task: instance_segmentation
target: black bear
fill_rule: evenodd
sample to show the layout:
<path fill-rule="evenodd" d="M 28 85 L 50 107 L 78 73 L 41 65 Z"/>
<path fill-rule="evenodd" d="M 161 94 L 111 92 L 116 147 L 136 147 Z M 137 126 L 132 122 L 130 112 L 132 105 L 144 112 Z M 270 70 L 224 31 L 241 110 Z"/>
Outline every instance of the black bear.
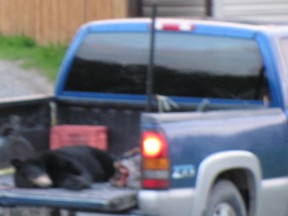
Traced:
<path fill-rule="evenodd" d="M 18 159 L 11 160 L 11 164 L 15 167 L 14 181 L 16 187 L 29 188 L 43 188 L 50 187 L 63 188 L 75 190 L 78 190 L 91 187 L 92 182 L 100 182 L 109 180 L 113 175 L 115 171 L 113 158 L 106 152 L 92 147 L 84 146 L 74 146 L 70 147 L 66 147 L 55 150 L 48 151 L 36 157 L 22 161 Z"/>

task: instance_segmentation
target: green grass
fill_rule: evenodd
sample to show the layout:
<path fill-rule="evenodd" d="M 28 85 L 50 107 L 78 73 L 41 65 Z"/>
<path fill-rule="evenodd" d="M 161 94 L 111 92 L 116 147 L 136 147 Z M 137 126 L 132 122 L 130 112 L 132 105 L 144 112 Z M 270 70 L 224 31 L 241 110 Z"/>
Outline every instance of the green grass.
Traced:
<path fill-rule="evenodd" d="M 22 64 L 23 68 L 28 68 L 26 69 L 35 68 L 41 72 L 53 82 L 56 78 L 60 65 L 66 51 L 67 47 L 63 45 L 59 44 L 52 44 L 44 46 L 37 45 L 37 43 L 32 39 L 28 37 L 24 36 L 4 36 L 0 33 L 0 59 L 11 60 L 19 60 L 23 62 Z"/>

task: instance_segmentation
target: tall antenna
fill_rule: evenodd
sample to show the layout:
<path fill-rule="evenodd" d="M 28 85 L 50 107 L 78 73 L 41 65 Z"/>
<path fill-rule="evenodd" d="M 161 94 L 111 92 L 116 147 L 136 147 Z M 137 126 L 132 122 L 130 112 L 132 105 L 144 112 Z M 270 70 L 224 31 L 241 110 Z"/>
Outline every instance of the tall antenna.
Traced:
<path fill-rule="evenodd" d="M 147 71 L 146 88 L 147 101 L 147 105 L 146 108 L 147 112 L 151 112 L 153 103 L 153 99 L 154 79 L 153 74 L 154 76 L 154 64 L 155 44 L 155 27 L 157 11 L 157 4 L 153 3 L 152 6 L 151 20 L 152 20 L 151 24 L 150 39 L 150 46 L 149 59 L 149 63 Z"/>

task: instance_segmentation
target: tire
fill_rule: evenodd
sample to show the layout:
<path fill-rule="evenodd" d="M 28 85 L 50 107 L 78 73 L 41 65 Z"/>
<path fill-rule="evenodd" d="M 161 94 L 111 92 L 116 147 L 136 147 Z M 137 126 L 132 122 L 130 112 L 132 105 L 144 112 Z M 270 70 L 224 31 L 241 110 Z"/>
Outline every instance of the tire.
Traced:
<path fill-rule="evenodd" d="M 206 212 L 205 216 L 247 216 L 245 205 L 240 193 L 236 187 L 233 183 L 227 180 L 220 180 L 214 185 L 209 195 L 208 201 L 206 207 Z"/>

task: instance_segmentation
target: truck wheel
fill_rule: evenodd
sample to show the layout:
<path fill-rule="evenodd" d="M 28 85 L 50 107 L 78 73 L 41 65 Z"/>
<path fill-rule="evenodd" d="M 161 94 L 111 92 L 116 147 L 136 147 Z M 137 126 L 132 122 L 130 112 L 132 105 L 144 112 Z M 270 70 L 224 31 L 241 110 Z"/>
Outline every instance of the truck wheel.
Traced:
<path fill-rule="evenodd" d="M 206 211 L 206 216 L 246 216 L 246 210 L 244 202 L 238 190 L 235 185 L 231 182 L 227 180 L 219 180 L 213 187 L 210 193 L 208 200 Z"/>

